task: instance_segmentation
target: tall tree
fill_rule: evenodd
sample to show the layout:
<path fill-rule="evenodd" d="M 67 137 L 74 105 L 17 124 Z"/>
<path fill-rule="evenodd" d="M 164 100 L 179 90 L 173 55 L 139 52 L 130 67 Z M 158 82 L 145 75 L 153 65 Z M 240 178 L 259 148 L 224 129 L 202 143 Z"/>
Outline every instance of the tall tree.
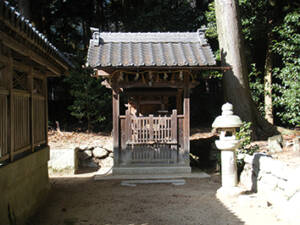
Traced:
<path fill-rule="evenodd" d="M 215 0 L 215 5 L 217 28 L 219 45 L 221 52 L 221 59 L 222 65 L 231 67 L 231 69 L 226 71 L 223 77 L 225 96 L 226 100 L 233 104 L 236 112 L 244 121 L 249 121 L 252 123 L 253 135 L 254 138 L 259 138 L 263 136 L 267 136 L 272 135 L 275 131 L 274 127 L 265 120 L 262 117 L 258 111 L 251 97 L 248 79 L 248 71 L 245 56 L 243 37 L 241 31 L 240 17 L 237 0 Z"/>

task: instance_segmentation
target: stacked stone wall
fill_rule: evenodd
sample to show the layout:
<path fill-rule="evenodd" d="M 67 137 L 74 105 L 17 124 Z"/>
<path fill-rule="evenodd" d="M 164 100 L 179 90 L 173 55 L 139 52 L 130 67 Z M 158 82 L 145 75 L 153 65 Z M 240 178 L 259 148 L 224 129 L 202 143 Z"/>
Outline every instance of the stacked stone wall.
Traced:
<path fill-rule="evenodd" d="M 290 167 L 278 160 L 274 160 L 271 156 L 259 153 L 252 156 L 246 155 L 245 158 L 245 165 L 240 177 L 240 184 L 248 190 L 256 193 L 268 203 L 268 205 L 272 205 L 280 214 L 280 216 L 291 221 L 300 220 L 299 211 L 300 213 L 300 165 L 295 167 Z"/>

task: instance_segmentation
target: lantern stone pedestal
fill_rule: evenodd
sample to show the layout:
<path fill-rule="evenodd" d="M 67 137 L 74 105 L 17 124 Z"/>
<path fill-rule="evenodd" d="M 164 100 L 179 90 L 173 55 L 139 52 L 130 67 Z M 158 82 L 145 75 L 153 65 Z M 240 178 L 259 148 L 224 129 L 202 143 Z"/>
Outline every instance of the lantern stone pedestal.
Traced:
<path fill-rule="evenodd" d="M 216 146 L 221 152 L 221 169 L 222 187 L 218 190 L 217 195 L 221 195 L 232 196 L 239 195 L 241 191 L 237 186 L 237 170 L 235 150 L 239 147 L 240 141 L 236 139 L 235 135 L 236 131 L 242 124 L 242 122 L 239 117 L 233 114 L 233 106 L 229 103 L 227 103 L 222 106 L 222 115 L 217 117 L 211 126 L 214 128 L 220 133 L 219 140 L 215 141 Z"/>
<path fill-rule="evenodd" d="M 218 140 L 215 142 L 218 149 L 221 150 L 221 161 L 222 181 L 222 187 L 228 187 L 228 188 L 237 186 L 237 170 L 236 159 L 235 150 L 238 146 L 239 145 L 239 141 L 235 140 Z"/>

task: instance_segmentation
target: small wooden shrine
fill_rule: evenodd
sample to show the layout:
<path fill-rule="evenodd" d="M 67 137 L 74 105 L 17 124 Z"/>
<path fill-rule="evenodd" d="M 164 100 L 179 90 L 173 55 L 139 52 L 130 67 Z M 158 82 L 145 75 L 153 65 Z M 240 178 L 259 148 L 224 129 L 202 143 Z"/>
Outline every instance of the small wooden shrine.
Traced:
<path fill-rule="evenodd" d="M 112 88 L 113 100 L 113 126 L 114 174 L 132 174 L 169 173 L 187 173 L 191 171 L 189 160 L 190 145 L 189 141 L 190 131 L 190 90 L 198 84 L 194 71 L 212 69 L 216 63 L 212 52 L 202 30 L 195 32 L 175 33 L 100 33 L 97 29 L 93 29 L 93 37 L 90 41 L 88 56 L 88 65 L 96 69 L 96 74 L 105 78 L 103 84 L 108 88 Z M 120 93 L 128 99 L 125 103 L 126 109 L 124 113 L 120 113 Z"/>

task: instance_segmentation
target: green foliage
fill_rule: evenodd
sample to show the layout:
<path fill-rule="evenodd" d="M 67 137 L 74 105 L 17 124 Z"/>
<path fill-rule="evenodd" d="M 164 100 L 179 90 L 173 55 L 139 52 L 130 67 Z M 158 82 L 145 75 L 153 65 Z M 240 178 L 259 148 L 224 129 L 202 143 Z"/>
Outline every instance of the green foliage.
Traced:
<path fill-rule="evenodd" d="M 208 22 L 207 23 L 207 28 L 208 28 L 206 32 L 206 37 L 208 37 L 210 39 L 216 39 L 218 38 L 217 29 L 216 21 L 215 10 L 214 2 L 211 2 L 208 6 L 208 11 L 205 12 L 205 15 Z"/>
<path fill-rule="evenodd" d="M 252 134 L 251 126 L 251 122 L 243 122 L 243 123 L 239 130 L 236 134 L 236 138 L 241 141 L 240 146 L 237 150 L 236 152 L 237 158 L 237 162 L 239 165 L 243 164 L 243 160 L 241 156 L 245 154 L 252 155 L 259 149 L 259 146 L 257 145 L 251 145 L 251 132 Z"/>
<path fill-rule="evenodd" d="M 205 33 L 205 35 L 208 39 L 210 44 L 211 44 L 216 60 L 219 61 L 221 60 L 221 53 L 219 49 L 217 38 L 218 38 L 216 20 L 215 13 L 215 9 L 214 2 L 212 2 L 208 4 L 208 9 L 205 13 L 205 17 L 207 21 L 206 25 L 207 29 Z M 206 71 L 208 72 L 204 72 L 204 74 L 206 73 L 210 74 L 209 77 L 220 78 L 222 78 L 223 74 L 222 72 L 218 71 Z"/>
<path fill-rule="evenodd" d="M 69 76 L 64 79 L 70 86 L 70 93 L 74 98 L 73 104 L 67 108 L 71 111 L 71 115 L 75 117 L 82 122 L 83 121 L 87 121 L 88 125 L 88 130 L 90 131 L 93 129 L 102 128 L 107 128 L 111 127 L 111 109 L 111 93 L 105 87 L 101 85 L 101 79 L 98 79 L 91 77 L 92 71 L 90 68 L 78 68 L 71 72 Z"/>
<path fill-rule="evenodd" d="M 251 64 L 251 69 L 249 75 L 249 84 L 252 96 L 253 101 L 255 102 L 257 107 L 262 114 L 263 116 L 264 114 L 264 102 L 263 104 L 264 98 L 264 87 L 263 80 L 261 72 L 257 70 L 256 65 L 255 63 Z"/>
<path fill-rule="evenodd" d="M 276 114 L 281 118 L 282 122 L 293 125 L 296 125 L 300 123 L 300 53 L 300 7 L 299 10 L 292 11 L 285 16 L 283 23 L 278 26 L 274 27 L 274 33 L 278 35 L 278 39 L 274 40 L 273 46 L 273 50 L 281 59 L 282 64 L 274 69 L 274 76 L 280 81 L 274 85 L 274 89 L 277 93 L 277 95 L 274 99 L 274 103 L 283 109 Z"/>

